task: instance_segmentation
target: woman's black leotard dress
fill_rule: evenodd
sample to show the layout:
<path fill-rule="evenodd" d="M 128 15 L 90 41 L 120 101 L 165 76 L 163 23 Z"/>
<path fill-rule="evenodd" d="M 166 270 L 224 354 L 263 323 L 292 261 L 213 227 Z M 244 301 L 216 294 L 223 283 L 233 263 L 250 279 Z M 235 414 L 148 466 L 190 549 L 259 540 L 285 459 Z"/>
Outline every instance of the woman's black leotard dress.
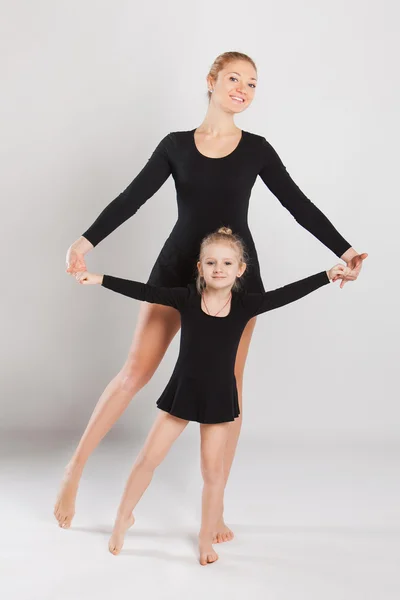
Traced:
<path fill-rule="evenodd" d="M 163 184 L 172 173 L 177 192 L 178 218 L 151 271 L 148 283 L 159 286 L 180 287 L 194 281 L 197 258 L 202 238 L 222 226 L 228 226 L 244 240 L 250 259 L 243 282 L 245 289 L 252 292 L 264 291 L 256 249 L 247 222 L 250 193 L 258 175 L 298 222 L 339 257 L 351 246 L 339 233 L 325 216 L 301 191 L 291 178 L 278 155 L 264 137 L 244 131 L 238 145 L 233 152 L 223 158 L 209 158 L 200 153 L 194 141 L 194 130 L 173 132 L 163 138 L 142 170 L 125 190 L 105 208 L 87 231 L 81 234 L 95 246 L 136 212 Z"/>
<path fill-rule="evenodd" d="M 156 404 L 159 408 L 182 419 L 204 423 L 216 423 L 232 421 L 239 415 L 238 396 L 234 371 L 235 359 L 240 338 L 247 322 L 254 316 L 292 302 L 329 283 L 328 274 L 324 271 L 317 274 L 269 292 L 250 293 L 246 291 L 232 292 L 230 312 L 226 317 L 213 317 L 204 312 L 201 307 L 201 297 L 198 293 L 195 284 L 175 288 L 161 287 L 105 275 L 102 284 L 106 288 L 140 300 L 174 307 L 181 313 L 181 334 L 179 354 L 173 373 L 165 389 Z"/>

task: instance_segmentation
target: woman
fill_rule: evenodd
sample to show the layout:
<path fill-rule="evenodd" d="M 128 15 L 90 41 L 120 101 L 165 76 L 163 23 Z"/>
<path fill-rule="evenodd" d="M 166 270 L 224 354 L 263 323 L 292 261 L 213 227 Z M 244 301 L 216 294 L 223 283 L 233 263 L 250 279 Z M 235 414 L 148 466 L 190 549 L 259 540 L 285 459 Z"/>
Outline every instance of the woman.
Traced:
<path fill-rule="evenodd" d="M 175 287 L 184 286 L 193 280 L 198 247 L 206 234 L 226 224 L 242 238 L 247 248 L 250 260 L 245 285 L 250 292 L 264 291 L 255 247 L 247 222 L 248 205 L 252 187 L 258 175 L 299 223 L 344 261 L 350 270 L 341 284 L 357 278 L 362 262 L 358 254 L 314 204 L 304 195 L 291 178 L 279 157 L 265 138 L 239 129 L 235 126 L 234 117 L 248 108 L 253 100 L 257 83 L 257 69 L 251 57 L 237 52 L 227 52 L 216 58 L 207 77 L 209 104 L 205 118 L 200 126 L 194 130 L 173 132 L 163 138 L 142 170 L 127 188 L 107 206 L 88 230 L 67 251 L 67 272 L 77 277 L 86 270 L 85 254 L 135 213 L 141 205 L 157 191 L 171 174 L 175 181 L 178 205 L 178 220 L 163 247 L 151 272 L 148 283 L 159 286 Z M 127 359 L 121 370 L 106 388 L 99 400 L 76 450 L 67 466 L 55 506 L 54 513 L 61 527 L 68 528 L 74 515 L 76 494 L 85 463 L 94 449 L 124 411 L 132 398 L 151 378 L 180 326 L 180 315 L 172 307 L 143 303 L 140 309 L 138 323 Z M 224 456 L 225 486 L 229 475 L 241 427 L 243 372 L 256 316 L 247 325 L 242 335 L 237 354 L 235 369 L 241 415 L 231 424 Z M 226 525 L 221 514 L 214 540 L 220 542 L 231 540 L 234 534 Z"/>

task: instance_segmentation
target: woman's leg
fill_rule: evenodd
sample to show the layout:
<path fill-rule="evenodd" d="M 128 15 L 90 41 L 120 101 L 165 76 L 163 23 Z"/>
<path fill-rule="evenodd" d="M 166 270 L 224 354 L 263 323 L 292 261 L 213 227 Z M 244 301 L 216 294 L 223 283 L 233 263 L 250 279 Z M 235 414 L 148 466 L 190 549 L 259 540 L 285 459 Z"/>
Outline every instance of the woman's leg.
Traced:
<path fill-rule="evenodd" d="M 161 305 L 142 303 L 140 309 L 138 321 L 133 340 L 126 362 L 121 370 L 108 385 L 99 400 L 75 452 L 65 470 L 64 478 L 55 504 L 54 513 L 61 527 L 69 528 L 75 511 L 75 500 L 81 475 L 87 460 L 102 439 L 122 414 L 132 398 L 151 378 L 164 355 L 171 341 L 180 327 L 180 315 L 175 309 Z"/>
<path fill-rule="evenodd" d="M 173 443 L 185 428 L 189 421 L 178 418 L 160 410 L 159 414 L 149 433 L 145 443 L 135 462 L 125 488 L 119 507 L 112 534 L 109 543 L 109 551 L 115 555 L 121 551 L 126 530 L 135 523 L 132 512 L 150 483 L 156 468 L 164 459 Z"/>
<path fill-rule="evenodd" d="M 212 546 L 213 538 L 216 527 L 223 508 L 223 496 L 225 484 L 224 464 L 224 458 L 225 450 L 228 438 L 230 423 L 220 423 L 207 425 L 203 424 L 200 426 L 201 438 L 201 468 L 204 484 L 202 498 L 202 517 L 201 528 L 199 534 L 199 543 L 200 563 L 202 566 L 215 561 L 219 558 Z"/>
<path fill-rule="evenodd" d="M 229 433 L 224 456 L 224 469 L 225 487 L 228 480 L 236 449 L 241 428 L 243 415 L 242 400 L 243 379 L 244 369 L 251 340 L 257 317 L 253 317 L 247 324 L 243 332 L 238 348 L 235 365 L 235 376 L 237 384 L 240 413 L 239 417 L 233 422 L 229 424 Z M 222 511 L 221 516 L 218 522 L 216 532 L 214 538 L 214 543 L 219 543 L 232 540 L 234 535 L 231 529 L 225 524 Z"/>

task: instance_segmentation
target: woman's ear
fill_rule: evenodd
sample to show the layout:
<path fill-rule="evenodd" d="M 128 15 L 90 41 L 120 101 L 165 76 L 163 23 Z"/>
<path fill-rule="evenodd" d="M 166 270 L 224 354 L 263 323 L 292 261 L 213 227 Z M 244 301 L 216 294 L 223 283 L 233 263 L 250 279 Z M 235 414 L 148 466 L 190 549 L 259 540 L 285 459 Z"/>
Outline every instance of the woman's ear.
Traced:
<path fill-rule="evenodd" d="M 197 263 L 197 268 L 200 275 L 201 277 L 202 275 L 201 263 L 199 260 Z"/>

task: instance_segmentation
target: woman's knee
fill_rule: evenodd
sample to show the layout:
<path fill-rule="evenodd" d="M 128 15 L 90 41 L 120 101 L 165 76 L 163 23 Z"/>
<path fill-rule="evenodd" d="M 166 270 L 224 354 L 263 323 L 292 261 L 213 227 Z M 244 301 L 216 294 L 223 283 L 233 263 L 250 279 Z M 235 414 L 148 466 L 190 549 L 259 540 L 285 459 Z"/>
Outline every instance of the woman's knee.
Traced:
<path fill-rule="evenodd" d="M 148 472 L 152 472 L 161 464 L 162 458 L 158 455 L 154 453 L 149 452 L 145 452 L 141 451 L 137 459 L 137 466 L 144 470 Z"/>
<path fill-rule="evenodd" d="M 224 475 L 223 464 L 223 460 L 216 462 L 212 462 L 202 461 L 201 470 L 204 483 L 211 485 L 215 485 L 223 481 Z"/>
<path fill-rule="evenodd" d="M 139 359 L 129 359 L 117 376 L 119 385 L 122 391 L 134 394 L 147 384 L 153 376 L 155 369 L 153 365 L 147 364 L 143 361 Z"/>

